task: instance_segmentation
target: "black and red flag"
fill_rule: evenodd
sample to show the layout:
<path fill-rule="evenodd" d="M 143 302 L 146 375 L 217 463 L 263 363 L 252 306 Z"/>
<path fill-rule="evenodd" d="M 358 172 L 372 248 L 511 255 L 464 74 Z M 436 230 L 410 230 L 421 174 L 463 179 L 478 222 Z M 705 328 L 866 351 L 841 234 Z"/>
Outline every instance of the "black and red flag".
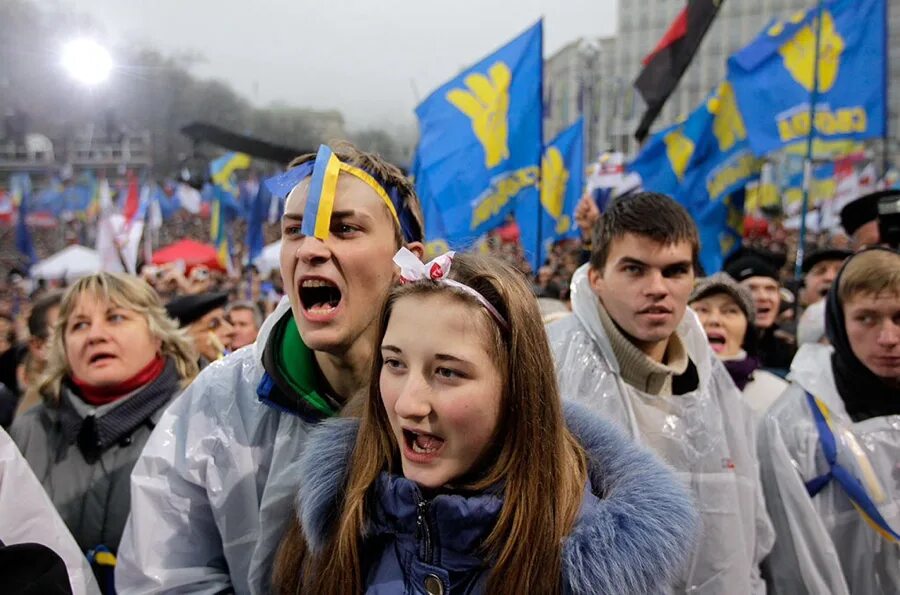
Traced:
<path fill-rule="evenodd" d="M 636 140 L 641 141 L 647 136 L 650 127 L 690 63 L 724 0 L 688 0 L 687 4 L 677 16 L 651 53 L 643 59 L 644 67 L 634 84 L 648 107 L 635 133 Z"/>

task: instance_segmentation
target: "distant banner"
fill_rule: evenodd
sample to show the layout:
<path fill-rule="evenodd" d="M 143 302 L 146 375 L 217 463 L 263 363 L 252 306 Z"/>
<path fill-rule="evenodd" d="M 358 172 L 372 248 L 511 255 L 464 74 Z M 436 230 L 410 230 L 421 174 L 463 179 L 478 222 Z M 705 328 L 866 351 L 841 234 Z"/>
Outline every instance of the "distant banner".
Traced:
<path fill-rule="evenodd" d="M 584 121 L 580 118 L 574 124 L 559 134 L 546 148 L 542 161 L 541 187 L 539 196 L 520 203 L 516 210 L 516 217 L 521 233 L 521 241 L 533 270 L 537 269 L 546 258 L 549 246 L 559 240 L 579 233 L 574 223 L 574 212 L 584 188 Z M 543 227 L 538 234 L 539 221 Z"/>
<path fill-rule="evenodd" d="M 750 44 L 728 60 L 728 74 L 747 125 L 750 144 L 756 155 L 763 155 L 808 136 L 812 128 L 815 138 L 826 140 L 862 139 L 883 136 L 885 129 L 886 102 L 885 59 L 886 42 L 885 0 L 833 0 L 823 3 L 820 26 L 816 18 L 817 8 L 798 12 L 786 21 L 775 21 Z M 817 100 L 814 126 L 810 121 L 810 101 L 815 86 Z M 818 78 L 814 68 L 817 28 L 820 28 Z"/>
<path fill-rule="evenodd" d="M 440 213 L 443 228 L 441 239 L 454 248 L 469 247 L 483 233 L 499 225 L 520 200 L 537 195 L 541 154 L 542 98 L 542 23 L 539 22 L 518 37 L 439 88 L 416 108 L 420 129 L 420 137 L 415 166 L 417 190 L 427 207 Z M 426 240 L 438 239 L 427 234 Z"/>
<path fill-rule="evenodd" d="M 701 263 L 707 275 L 720 270 L 724 259 L 740 245 L 743 214 L 744 191 L 747 183 L 758 179 L 762 162 L 753 155 L 748 142 L 746 122 L 738 109 L 731 84 L 725 80 L 685 121 L 656 134 L 630 165 L 630 169 L 642 174 L 644 189 L 670 195 L 683 204 L 696 221 L 701 237 Z"/>

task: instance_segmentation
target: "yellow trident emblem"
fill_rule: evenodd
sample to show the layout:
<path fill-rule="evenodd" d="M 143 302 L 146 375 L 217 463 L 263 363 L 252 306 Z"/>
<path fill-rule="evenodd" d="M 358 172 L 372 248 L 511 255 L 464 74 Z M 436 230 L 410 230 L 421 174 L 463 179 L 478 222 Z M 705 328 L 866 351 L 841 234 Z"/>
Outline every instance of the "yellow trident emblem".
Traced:
<path fill-rule="evenodd" d="M 446 100 L 471 119 L 473 132 L 484 148 L 486 167 L 493 168 L 509 157 L 508 138 L 508 124 L 509 90 L 512 78 L 511 72 L 508 66 L 502 62 L 497 62 L 488 69 L 488 76 L 478 73 L 467 75 L 464 80 L 468 90 L 460 89 L 452 89 L 447 93 Z"/>
<path fill-rule="evenodd" d="M 662 139 L 666 146 L 666 153 L 671 165 L 673 171 L 679 181 L 682 180 L 695 148 L 695 144 L 678 129 L 668 134 Z"/>
<path fill-rule="evenodd" d="M 723 81 L 720 86 L 717 94 L 707 102 L 707 110 L 714 115 L 713 130 L 718 142 L 720 151 L 725 152 L 731 149 L 737 142 L 746 138 L 746 129 L 741 115 L 737 107 L 734 93 L 731 84 Z"/>
<path fill-rule="evenodd" d="M 813 64 L 815 60 L 815 28 L 817 24 L 814 19 L 811 24 L 800 29 L 793 38 L 784 43 L 779 50 L 786 68 L 794 80 L 808 91 L 812 92 L 814 75 Z M 818 70 L 819 74 L 818 83 L 818 92 L 828 92 L 836 82 L 840 64 L 840 57 L 845 48 L 844 40 L 836 30 L 832 16 L 829 11 L 822 11 L 822 18 Z"/>
<path fill-rule="evenodd" d="M 549 147 L 542 160 L 542 170 L 540 199 L 544 209 L 557 221 L 556 232 L 561 234 L 567 232 L 571 222 L 569 216 L 562 216 L 567 185 L 570 175 L 565 166 L 561 152 L 555 147 Z"/>

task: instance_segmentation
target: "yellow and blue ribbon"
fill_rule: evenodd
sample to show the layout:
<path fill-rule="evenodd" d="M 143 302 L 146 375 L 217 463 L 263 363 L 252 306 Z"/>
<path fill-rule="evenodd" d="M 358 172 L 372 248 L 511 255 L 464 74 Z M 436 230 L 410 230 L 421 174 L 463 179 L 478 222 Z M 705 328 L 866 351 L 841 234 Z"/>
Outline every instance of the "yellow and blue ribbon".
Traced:
<path fill-rule="evenodd" d="M 311 176 L 309 192 L 300 232 L 323 240 L 328 238 L 335 198 L 337 182 L 340 173 L 344 172 L 353 176 L 370 186 L 386 205 L 392 217 L 397 223 L 406 241 L 421 241 L 421 232 L 418 225 L 404 204 L 398 187 L 383 184 L 372 174 L 362 169 L 342 162 L 327 145 L 320 145 L 315 160 L 305 162 L 286 172 L 268 179 L 264 182 L 272 194 L 281 198 L 286 197 L 294 187 L 307 177 Z"/>
<path fill-rule="evenodd" d="M 328 146 L 321 144 L 316 157 L 301 228 L 301 233 L 324 240 L 329 234 L 331 217 L 339 174 L 341 170 L 341 162 Z"/>
<path fill-rule="evenodd" d="M 829 469 L 826 473 L 806 482 L 806 488 L 810 497 L 814 497 L 833 479 L 837 481 L 856 509 L 867 523 L 886 540 L 892 543 L 900 542 L 900 535 L 890 527 L 879 511 L 862 484 L 852 473 L 837 461 L 837 445 L 830 421 L 830 413 L 826 405 L 807 392 L 807 400 L 815 421 L 819 436 L 819 441 Z"/>

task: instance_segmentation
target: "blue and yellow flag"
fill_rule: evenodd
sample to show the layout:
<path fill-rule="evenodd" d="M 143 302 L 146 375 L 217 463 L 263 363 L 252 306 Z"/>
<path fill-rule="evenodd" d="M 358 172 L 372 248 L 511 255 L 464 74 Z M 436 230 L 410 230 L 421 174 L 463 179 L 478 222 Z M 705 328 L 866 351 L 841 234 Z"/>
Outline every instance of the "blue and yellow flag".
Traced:
<path fill-rule="evenodd" d="M 707 275 L 720 270 L 725 257 L 740 245 L 743 214 L 743 191 L 747 183 L 758 178 L 762 162 L 753 155 L 748 141 L 745 121 L 738 109 L 731 83 L 726 81 L 718 86 L 696 110 L 682 123 L 658 133 L 628 167 L 648 177 L 642 181 L 645 189 L 670 195 L 680 202 L 695 219 L 701 239 L 701 263 Z"/>
<path fill-rule="evenodd" d="M 555 242 L 579 232 L 574 222 L 574 212 L 584 188 L 584 121 L 580 118 L 574 124 L 562 132 L 546 147 L 542 161 L 541 186 L 539 196 L 527 202 L 522 202 L 516 210 L 516 218 L 521 231 L 522 244 L 534 271 L 544 262 L 549 248 Z M 542 230 L 538 234 L 539 223 Z"/>
<path fill-rule="evenodd" d="M 816 207 L 833 198 L 837 190 L 837 182 L 835 178 L 835 166 L 833 162 L 819 164 L 812 168 L 812 177 L 809 192 L 809 207 Z M 783 182 L 780 193 L 783 209 L 790 214 L 799 213 L 803 195 L 803 172 L 801 171 L 789 176 Z"/>
<path fill-rule="evenodd" d="M 861 139 L 882 136 L 885 130 L 886 98 L 886 0 L 831 0 L 822 4 L 817 85 L 814 69 L 817 27 L 816 8 L 798 12 L 785 21 L 774 21 L 752 42 L 728 60 L 728 74 L 747 125 L 750 143 L 756 155 L 763 155 L 799 139 L 805 139 L 810 131 L 810 103 L 815 87 L 816 103 L 814 135 L 822 140 Z"/>
<path fill-rule="evenodd" d="M 420 140 L 417 155 L 417 190 L 426 205 L 431 201 L 441 216 L 446 241 L 455 248 L 466 247 L 484 232 L 500 224 L 516 203 L 530 195 L 537 196 L 541 153 L 542 101 L 542 23 L 540 21 L 518 37 L 439 88 L 416 108 L 420 129 Z"/>
<path fill-rule="evenodd" d="M 232 250 L 227 225 L 231 221 L 227 205 L 228 201 L 233 201 L 233 197 L 226 191 L 217 185 L 213 189 L 213 198 L 211 206 L 210 231 L 211 239 L 216 249 L 218 260 L 222 267 L 230 272 L 232 265 L 231 256 Z"/>
<path fill-rule="evenodd" d="M 250 156 L 243 153 L 229 152 L 210 162 L 210 173 L 213 184 L 218 186 L 233 195 L 237 194 L 238 189 L 233 180 L 233 175 L 236 170 L 242 169 L 246 169 L 250 166 L 251 160 Z"/>
<path fill-rule="evenodd" d="M 238 189 L 233 177 L 236 170 L 249 168 L 251 161 L 250 156 L 242 153 L 230 152 L 210 162 L 210 173 L 212 180 L 212 196 L 210 234 L 217 252 L 219 263 L 230 272 L 232 268 L 230 235 L 228 229 L 228 225 L 235 217 L 241 213 L 241 209 L 236 200 Z"/>

